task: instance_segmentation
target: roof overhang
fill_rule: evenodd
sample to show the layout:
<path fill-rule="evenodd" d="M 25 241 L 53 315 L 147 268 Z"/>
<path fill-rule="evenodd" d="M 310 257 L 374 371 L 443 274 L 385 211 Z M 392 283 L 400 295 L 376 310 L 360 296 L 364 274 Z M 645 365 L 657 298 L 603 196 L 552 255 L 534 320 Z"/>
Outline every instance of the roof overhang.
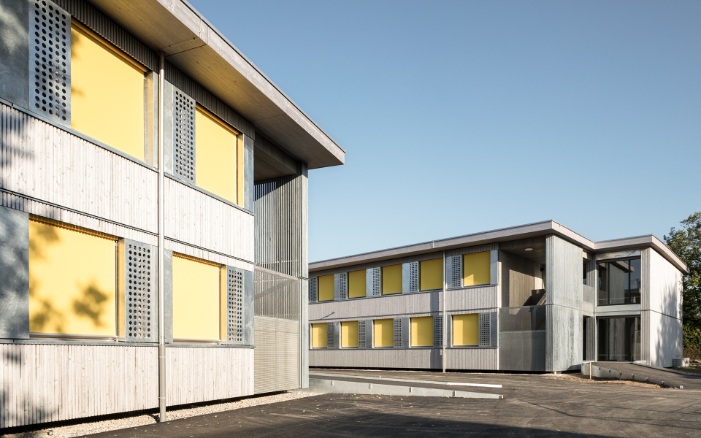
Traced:
<path fill-rule="evenodd" d="M 203 86 L 244 117 L 293 158 L 306 163 L 310 169 L 341 165 L 345 160 L 345 152 L 276 86 L 190 5 L 182 0 L 87 0 L 93 5 L 154 50 L 164 53 L 169 62 Z"/>
<path fill-rule="evenodd" d="M 388 260 L 450 250 L 468 246 L 480 245 L 553 235 L 558 236 L 581 247 L 585 250 L 594 253 L 646 248 L 652 248 L 683 273 L 688 273 L 688 269 L 685 263 L 661 241 L 652 235 L 598 242 L 594 242 L 582 236 L 554 221 L 541 222 L 438 240 L 338 258 L 310 263 L 309 271 L 314 272 Z"/>

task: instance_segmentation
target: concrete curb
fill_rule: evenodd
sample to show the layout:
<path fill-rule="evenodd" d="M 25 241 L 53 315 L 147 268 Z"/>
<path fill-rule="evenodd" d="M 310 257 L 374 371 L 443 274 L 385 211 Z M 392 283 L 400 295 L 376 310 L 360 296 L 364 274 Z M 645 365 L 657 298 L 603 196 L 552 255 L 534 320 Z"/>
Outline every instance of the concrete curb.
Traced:
<path fill-rule="evenodd" d="M 310 378 L 310 390 L 326 393 L 361 394 L 374 395 L 395 395 L 404 396 L 437 397 L 472 398 L 481 399 L 503 399 L 503 395 L 487 393 L 481 393 L 458 390 L 431 388 L 417 386 L 399 385 L 394 385 L 371 382 L 346 381 L 337 379 L 328 379 Z M 440 382 L 425 382 L 433 384 L 440 384 Z"/>

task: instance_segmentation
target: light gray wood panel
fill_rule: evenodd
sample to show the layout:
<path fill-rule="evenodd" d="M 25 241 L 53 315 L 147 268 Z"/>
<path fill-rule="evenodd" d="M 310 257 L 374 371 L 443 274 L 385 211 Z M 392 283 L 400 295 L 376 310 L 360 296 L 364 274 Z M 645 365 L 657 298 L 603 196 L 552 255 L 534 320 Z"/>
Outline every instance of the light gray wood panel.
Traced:
<path fill-rule="evenodd" d="M 361 298 L 342 301 L 315 303 L 309 303 L 309 321 L 319 320 L 333 313 L 333 319 L 354 319 L 409 314 L 439 312 L 441 309 L 439 297 L 441 292 L 427 292 L 407 294 L 387 295 L 379 297 Z"/>
<path fill-rule="evenodd" d="M 452 348 L 446 350 L 446 365 L 447 369 L 456 370 L 498 370 L 498 362 L 499 356 L 497 348 L 476 348 L 462 349 Z"/>
<path fill-rule="evenodd" d="M 0 188 L 70 210 L 118 224 L 152 233 L 157 232 L 157 172 L 122 155 L 0 103 L 0 159 L 3 164 Z"/>
<path fill-rule="evenodd" d="M 300 358 L 300 328 L 299 321 L 295 320 L 255 316 L 254 320 L 255 328 L 254 338 L 256 343 L 255 352 L 255 393 L 258 394 L 270 392 L 295 389 L 301 387 Z"/>
<path fill-rule="evenodd" d="M 167 402 L 168 406 L 253 395 L 253 376 L 250 371 L 253 367 L 253 350 L 249 348 L 193 347 L 168 347 L 166 351 L 167 369 L 166 373 L 167 391 Z"/>
<path fill-rule="evenodd" d="M 309 355 L 310 367 L 363 367 L 367 368 L 438 369 L 442 367 L 439 348 L 422 348 L 420 349 L 366 349 L 310 350 Z"/>
<path fill-rule="evenodd" d="M 499 292 L 500 288 L 496 285 L 489 285 L 489 286 L 465 288 L 446 291 L 446 311 L 472 310 L 492 308 L 499 306 Z"/>
<path fill-rule="evenodd" d="M 51 344 L 0 344 L 0 400 L 0 428 L 12 427 L 154 408 L 158 406 L 157 347 L 102 346 Z"/>
<path fill-rule="evenodd" d="M 254 256 L 254 218 L 251 213 L 241 210 L 231 205 L 169 178 L 165 178 L 165 228 L 164 233 L 167 238 L 203 248 L 252 263 Z"/>
<path fill-rule="evenodd" d="M 641 259 L 641 266 L 643 271 L 641 277 L 642 283 L 641 287 L 642 303 L 642 310 L 648 309 L 680 320 L 682 312 L 681 305 L 682 281 L 682 273 L 658 253 L 650 248 L 642 250 Z"/>

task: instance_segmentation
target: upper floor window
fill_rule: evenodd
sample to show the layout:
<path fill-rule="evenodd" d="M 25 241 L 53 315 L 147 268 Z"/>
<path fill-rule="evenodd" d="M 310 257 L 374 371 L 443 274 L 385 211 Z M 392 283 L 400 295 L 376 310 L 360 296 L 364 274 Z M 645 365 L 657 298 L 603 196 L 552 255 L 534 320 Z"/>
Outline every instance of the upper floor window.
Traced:
<path fill-rule="evenodd" d="M 143 161 L 145 157 L 145 76 L 147 69 L 139 64 L 108 42 L 76 21 L 73 21 L 71 27 L 71 127 L 124 153 Z"/>
<path fill-rule="evenodd" d="M 599 262 L 597 265 L 599 282 L 598 285 L 598 305 L 640 304 L 641 274 L 641 261 L 639 257 L 637 258 L 624 259 Z"/>

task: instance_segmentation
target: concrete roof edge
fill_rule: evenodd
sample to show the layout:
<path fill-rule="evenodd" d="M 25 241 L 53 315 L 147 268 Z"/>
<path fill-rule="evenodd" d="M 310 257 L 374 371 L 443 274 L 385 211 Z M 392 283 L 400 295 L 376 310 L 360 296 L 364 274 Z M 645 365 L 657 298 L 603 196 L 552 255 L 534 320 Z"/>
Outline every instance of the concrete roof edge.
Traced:
<path fill-rule="evenodd" d="M 643 235 L 617 239 L 596 242 L 595 252 L 621 250 L 625 249 L 642 248 L 652 248 L 674 266 L 685 274 L 689 274 L 688 266 L 663 242 L 654 235 Z"/>

